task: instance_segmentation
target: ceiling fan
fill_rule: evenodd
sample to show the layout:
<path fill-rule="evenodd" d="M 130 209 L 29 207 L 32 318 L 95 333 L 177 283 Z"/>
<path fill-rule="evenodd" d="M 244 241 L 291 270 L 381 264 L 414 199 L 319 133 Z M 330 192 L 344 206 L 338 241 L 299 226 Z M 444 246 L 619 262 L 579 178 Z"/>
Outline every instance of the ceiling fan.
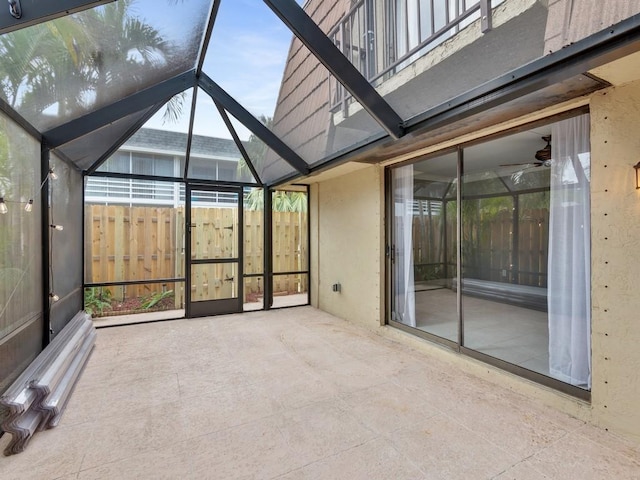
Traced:
<path fill-rule="evenodd" d="M 499 166 L 524 166 L 539 167 L 543 166 L 546 167 L 550 167 L 552 162 L 551 157 L 551 135 L 540 137 L 546 142 L 546 146 L 536 152 L 534 156 L 536 160 L 535 162 L 514 163 L 508 164 L 503 164 Z"/>

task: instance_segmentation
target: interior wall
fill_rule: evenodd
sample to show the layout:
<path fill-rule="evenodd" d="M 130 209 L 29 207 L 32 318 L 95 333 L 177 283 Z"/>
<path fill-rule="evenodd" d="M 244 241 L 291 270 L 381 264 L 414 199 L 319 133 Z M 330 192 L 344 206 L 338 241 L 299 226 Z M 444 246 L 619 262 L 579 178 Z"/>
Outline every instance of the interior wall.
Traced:
<path fill-rule="evenodd" d="M 592 197 L 592 362 L 593 369 L 592 412 L 594 422 L 603 427 L 640 439 L 640 379 L 637 373 L 640 369 L 640 323 L 638 317 L 640 298 L 637 293 L 637 281 L 640 268 L 640 190 L 636 190 L 634 166 L 640 159 L 640 143 L 637 126 L 640 121 L 640 81 L 620 87 L 614 87 L 593 96 L 591 103 Z"/>
<path fill-rule="evenodd" d="M 82 309 L 83 293 L 83 183 L 82 174 L 52 154 L 49 161 L 58 178 L 49 180 L 51 194 L 50 201 L 49 219 L 52 224 L 58 224 L 64 227 L 63 231 L 52 230 L 47 232 L 50 236 L 51 261 L 50 284 L 51 291 L 59 297 L 59 301 L 51 303 L 50 320 L 52 333 L 51 338 L 55 337 L 75 314 Z"/>
<path fill-rule="evenodd" d="M 382 168 L 375 166 L 370 166 L 347 175 L 311 185 L 312 263 L 312 304 L 318 308 L 344 319 L 369 326 L 380 326 L 383 308 L 382 284 L 383 280 L 380 254 L 384 237 L 382 228 L 383 208 Z M 332 288 L 334 284 L 340 284 L 340 292 L 334 292 Z"/>

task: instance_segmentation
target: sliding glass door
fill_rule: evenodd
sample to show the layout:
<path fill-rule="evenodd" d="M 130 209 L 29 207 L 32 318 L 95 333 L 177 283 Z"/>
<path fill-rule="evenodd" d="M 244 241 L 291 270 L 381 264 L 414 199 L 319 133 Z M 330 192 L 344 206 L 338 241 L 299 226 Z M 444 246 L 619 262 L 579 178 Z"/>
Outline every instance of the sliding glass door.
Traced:
<path fill-rule="evenodd" d="M 589 115 L 580 115 L 446 153 L 392 169 L 389 176 L 389 213 L 392 217 L 389 250 L 391 278 L 390 322 L 471 355 L 540 381 L 547 378 L 586 390 L 590 389 L 590 304 Z"/>

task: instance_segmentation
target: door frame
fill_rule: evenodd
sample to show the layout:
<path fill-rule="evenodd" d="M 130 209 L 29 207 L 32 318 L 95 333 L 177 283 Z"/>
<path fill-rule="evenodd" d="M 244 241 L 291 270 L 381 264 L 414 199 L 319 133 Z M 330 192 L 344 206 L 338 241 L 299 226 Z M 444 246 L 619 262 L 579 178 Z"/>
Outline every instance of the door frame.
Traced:
<path fill-rule="evenodd" d="M 187 182 L 185 194 L 185 317 L 190 318 L 243 312 L 244 285 L 243 265 L 244 267 L 243 232 L 244 189 L 240 186 L 225 186 L 193 183 Z M 192 259 L 191 217 L 192 207 L 191 195 L 193 190 L 198 191 L 232 193 L 238 194 L 237 230 L 237 257 L 224 259 Z M 192 275 L 192 266 L 206 264 L 224 264 L 237 263 L 236 279 L 237 283 L 237 298 L 197 301 L 191 301 Z"/>

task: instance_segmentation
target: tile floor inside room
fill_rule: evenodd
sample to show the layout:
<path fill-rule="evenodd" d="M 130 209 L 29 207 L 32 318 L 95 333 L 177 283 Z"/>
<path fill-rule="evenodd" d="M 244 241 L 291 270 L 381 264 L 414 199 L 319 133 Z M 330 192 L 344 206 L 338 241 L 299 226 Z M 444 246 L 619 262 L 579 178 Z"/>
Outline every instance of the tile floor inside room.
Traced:
<path fill-rule="evenodd" d="M 13 479 L 329 479 L 515 479 L 524 480 L 547 479 L 640 479 L 640 446 L 558 412 L 518 394 L 472 376 L 425 353 L 307 306 L 282 310 L 100 329 L 95 349 L 59 427 L 38 433 L 23 454 L 0 458 L 0 479 Z M 1 449 L 8 438 L 0 438 Z"/>
<path fill-rule="evenodd" d="M 463 300 L 464 326 L 464 345 L 485 354 L 549 376 L 549 342 L 547 313 L 527 308 L 464 295 Z M 416 291 L 416 313 L 417 327 L 426 332 L 457 342 L 458 332 L 456 292 L 445 288 Z"/>

